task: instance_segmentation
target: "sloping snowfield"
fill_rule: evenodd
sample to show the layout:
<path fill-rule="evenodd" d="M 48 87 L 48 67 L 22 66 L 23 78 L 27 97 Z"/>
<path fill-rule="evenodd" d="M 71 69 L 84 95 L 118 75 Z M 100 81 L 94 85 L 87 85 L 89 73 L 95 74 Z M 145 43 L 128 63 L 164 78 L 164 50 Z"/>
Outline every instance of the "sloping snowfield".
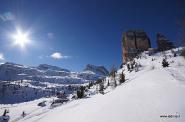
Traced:
<path fill-rule="evenodd" d="M 185 122 L 185 61 L 181 56 L 168 58 L 169 64 L 170 62 L 170 67 L 166 68 L 162 68 L 161 64 L 163 56 L 159 55 L 153 56 L 146 56 L 146 58 L 136 60 L 142 65 L 138 72 L 132 71 L 130 74 L 125 67 L 117 72 L 119 73 L 123 70 L 125 71 L 127 81 L 114 89 L 103 95 L 99 94 L 94 95 L 89 98 L 77 100 L 72 101 L 58 107 L 50 109 L 49 105 L 51 104 L 48 102 L 53 100 L 51 98 L 45 98 L 26 103 L 23 103 L 11 106 L 12 105 L 0 105 L 0 113 L 3 113 L 3 107 L 9 107 L 10 113 L 10 121 L 15 122 L 19 121 L 22 122 Z M 38 107 L 36 104 L 44 99 L 46 99 L 47 103 L 46 107 Z M 28 114 L 24 118 L 20 116 L 23 110 Z M 155 58 L 155 61 L 151 61 L 152 58 Z"/>

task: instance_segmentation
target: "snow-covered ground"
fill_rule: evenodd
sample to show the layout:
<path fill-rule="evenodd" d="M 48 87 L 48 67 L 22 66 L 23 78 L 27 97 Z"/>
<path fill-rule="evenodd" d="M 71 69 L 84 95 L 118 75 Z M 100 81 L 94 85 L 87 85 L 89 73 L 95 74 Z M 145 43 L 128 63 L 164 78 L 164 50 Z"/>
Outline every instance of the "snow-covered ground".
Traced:
<path fill-rule="evenodd" d="M 148 56 L 143 54 L 142 58 L 136 60 L 141 66 L 138 72 L 133 71 L 128 73 L 126 66 L 119 70 L 118 74 L 124 71 L 126 78 L 126 82 L 114 88 L 109 87 L 109 89 L 105 90 L 106 94 L 97 94 L 92 96 L 88 98 L 73 100 L 55 108 L 51 108 L 50 105 L 54 98 L 42 98 L 38 100 L 18 104 L 8 105 L 0 105 L 0 114 L 2 114 L 5 108 L 8 108 L 9 110 L 10 121 L 15 122 L 54 122 L 117 122 L 185 122 L 185 58 L 178 56 L 174 58 L 170 51 L 166 52 L 167 61 L 169 62 L 170 66 L 164 69 L 161 64 L 164 55 L 159 53 L 152 56 Z M 40 107 L 36 105 L 43 100 L 47 101 L 45 107 Z M 25 117 L 21 117 L 23 110 L 27 114 Z"/>

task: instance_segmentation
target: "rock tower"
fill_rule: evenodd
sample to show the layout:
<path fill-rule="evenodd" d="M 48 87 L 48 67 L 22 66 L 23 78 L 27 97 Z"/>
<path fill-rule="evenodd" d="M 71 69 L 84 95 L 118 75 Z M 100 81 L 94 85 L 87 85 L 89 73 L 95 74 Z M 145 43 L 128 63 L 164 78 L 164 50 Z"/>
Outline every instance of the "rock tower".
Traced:
<path fill-rule="evenodd" d="M 132 60 L 136 55 L 137 57 L 137 54 L 143 51 L 149 50 L 147 49 L 151 47 L 151 45 L 150 40 L 146 33 L 142 30 L 130 30 L 128 31 L 123 33 L 122 40 L 122 51 L 123 63 L 125 63 L 130 60 Z"/>

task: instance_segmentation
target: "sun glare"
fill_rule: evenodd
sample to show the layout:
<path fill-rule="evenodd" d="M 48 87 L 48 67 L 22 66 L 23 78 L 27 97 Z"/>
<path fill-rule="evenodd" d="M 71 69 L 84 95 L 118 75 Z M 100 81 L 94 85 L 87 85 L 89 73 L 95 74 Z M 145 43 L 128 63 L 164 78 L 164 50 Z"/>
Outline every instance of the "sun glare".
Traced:
<path fill-rule="evenodd" d="M 16 34 L 14 36 L 13 34 L 14 44 L 20 46 L 22 48 L 24 48 L 30 41 L 28 35 L 28 33 L 24 33 L 20 30 L 17 30 Z"/>

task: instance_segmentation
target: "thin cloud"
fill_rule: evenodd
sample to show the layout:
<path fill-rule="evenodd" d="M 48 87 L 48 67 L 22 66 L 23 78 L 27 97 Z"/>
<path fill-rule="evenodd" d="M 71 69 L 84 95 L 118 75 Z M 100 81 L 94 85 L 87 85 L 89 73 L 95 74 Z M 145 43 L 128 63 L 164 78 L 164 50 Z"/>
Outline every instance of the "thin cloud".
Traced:
<path fill-rule="evenodd" d="M 3 53 L 0 53 L 0 60 L 5 60 L 4 55 Z"/>
<path fill-rule="evenodd" d="M 65 56 L 60 53 L 61 52 L 56 52 L 52 54 L 51 53 L 51 58 L 58 60 L 61 59 L 67 59 L 71 57 L 69 56 Z"/>
<path fill-rule="evenodd" d="M 41 55 L 37 57 L 40 59 L 43 59 L 43 55 Z"/>
<path fill-rule="evenodd" d="M 38 58 L 41 59 L 49 58 L 51 56 L 45 55 L 39 55 Z"/>
<path fill-rule="evenodd" d="M 3 22 L 7 21 L 10 21 L 15 20 L 15 15 L 11 12 L 6 12 L 2 14 L 0 14 L 0 20 L 5 21 Z"/>
<path fill-rule="evenodd" d="M 48 32 L 50 33 L 47 33 L 47 35 L 49 39 L 53 39 L 54 38 L 54 34 L 52 32 Z"/>

